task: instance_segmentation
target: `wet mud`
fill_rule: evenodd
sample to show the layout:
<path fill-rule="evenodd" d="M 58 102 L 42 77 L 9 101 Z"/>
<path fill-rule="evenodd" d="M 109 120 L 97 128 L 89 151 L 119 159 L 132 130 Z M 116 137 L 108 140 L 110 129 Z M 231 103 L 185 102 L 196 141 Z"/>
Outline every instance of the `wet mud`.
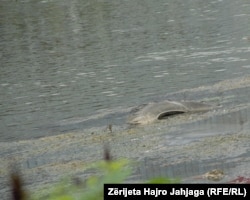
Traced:
<path fill-rule="evenodd" d="M 219 106 L 204 113 L 186 113 L 170 117 L 147 125 L 131 127 L 127 126 L 106 126 L 84 130 L 80 130 L 59 135 L 45 137 L 37 139 L 6 142 L 0 142 L 0 193 L 5 197 L 8 193 L 8 178 L 11 166 L 20 169 L 27 189 L 31 191 L 45 187 L 59 180 L 66 175 L 82 177 L 83 179 L 92 173 L 85 170 L 88 165 L 103 158 L 103 147 L 106 143 L 110 146 L 112 157 L 117 158 L 127 158 L 134 161 L 134 171 L 128 182 L 141 182 L 149 178 L 160 176 L 166 176 L 172 178 L 177 178 L 186 183 L 206 183 L 215 181 L 207 178 L 207 173 L 216 170 L 221 170 L 224 176 L 215 182 L 225 183 L 240 177 L 250 177 L 250 104 L 249 100 L 250 84 L 250 76 L 246 76 L 219 82 L 213 85 L 178 92 L 159 97 L 163 99 L 181 100 L 193 100 L 210 104 L 215 104 Z"/>

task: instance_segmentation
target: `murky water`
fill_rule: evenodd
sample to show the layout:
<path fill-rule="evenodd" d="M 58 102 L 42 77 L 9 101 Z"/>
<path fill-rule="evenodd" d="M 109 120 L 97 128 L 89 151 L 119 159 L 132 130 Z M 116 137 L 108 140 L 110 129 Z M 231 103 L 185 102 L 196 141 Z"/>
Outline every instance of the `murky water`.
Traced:
<path fill-rule="evenodd" d="M 1 109 L 0 140 L 15 140 L 31 138 L 63 133 L 68 131 L 106 125 L 110 123 L 117 124 L 124 124 L 124 118 L 114 117 L 109 113 L 115 113 L 159 98 L 169 93 L 198 86 L 211 84 L 217 81 L 243 75 L 249 73 L 250 63 L 249 59 L 250 5 L 248 1 L 210 1 L 202 2 L 194 0 L 184 1 L 145 1 L 138 3 L 131 1 L 31 1 L 3 2 L 0 7 L 1 39 L 0 98 Z M 91 116 L 98 117 L 94 124 L 85 121 Z"/>
<path fill-rule="evenodd" d="M 9 164 L 13 164 L 22 170 L 26 185 L 32 190 L 59 180 L 62 174 L 71 173 L 86 177 L 82 170 L 88 163 L 102 158 L 103 144 L 109 142 L 114 158 L 124 157 L 138 161 L 133 178 L 137 181 L 156 176 L 180 177 L 185 182 L 207 182 L 207 180 L 197 180 L 193 178 L 215 168 L 223 169 L 227 177 L 220 182 L 226 182 L 238 176 L 250 176 L 249 171 L 250 136 L 249 131 L 250 107 L 249 103 L 250 85 L 250 59 L 250 3 L 244 0 L 234 1 L 213 0 L 209 1 L 187 0 L 155 1 L 64 1 L 54 0 L 50 1 L 25 0 L 16 2 L 2 1 L 0 7 L 1 64 L 0 69 L 0 167 L 0 193 L 6 196 Z M 184 114 L 145 126 L 129 127 L 126 123 L 127 118 L 133 108 L 151 101 L 161 101 L 167 99 L 179 101 L 184 100 L 200 101 L 216 106 L 214 110 L 204 113 Z M 112 133 L 105 127 L 109 124 L 114 125 Z"/>

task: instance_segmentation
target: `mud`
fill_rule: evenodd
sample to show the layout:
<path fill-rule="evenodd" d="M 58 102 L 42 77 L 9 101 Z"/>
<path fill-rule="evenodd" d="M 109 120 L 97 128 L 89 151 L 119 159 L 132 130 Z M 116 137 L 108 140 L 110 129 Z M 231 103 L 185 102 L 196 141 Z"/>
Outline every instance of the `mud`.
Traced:
<path fill-rule="evenodd" d="M 202 87 L 166 95 L 161 98 L 174 99 L 185 96 L 187 100 L 192 100 L 214 104 L 220 104 L 220 106 L 205 113 L 190 113 L 171 117 L 166 120 L 162 120 L 148 125 L 130 128 L 126 128 L 113 125 L 112 132 L 105 126 L 101 128 L 92 128 L 87 130 L 67 133 L 60 135 L 47 137 L 31 140 L 26 140 L 11 142 L 0 142 L 0 194 L 6 199 L 9 191 L 8 184 L 8 178 L 10 170 L 10 165 L 21 170 L 25 185 L 30 191 L 45 187 L 59 180 L 65 175 L 76 176 L 85 178 L 92 172 L 84 171 L 89 164 L 103 158 L 103 144 L 109 144 L 113 158 L 127 158 L 135 161 L 134 170 L 133 175 L 129 178 L 128 182 L 140 182 L 149 178 L 160 176 L 166 176 L 171 178 L 178 177 L 184 182 L 190 183 L 197 182 L 214 182 L 201 176 L 210 171 L 215 169 L 222 170 L 225 175 L 219 182 L 227 182 L 238 177 L 250 177 L 250 131 L 250 105 L 249 101 L 250 83 L 250 76 L 246 76 L 235 79 L 223 81 L 211 86 Z"/>

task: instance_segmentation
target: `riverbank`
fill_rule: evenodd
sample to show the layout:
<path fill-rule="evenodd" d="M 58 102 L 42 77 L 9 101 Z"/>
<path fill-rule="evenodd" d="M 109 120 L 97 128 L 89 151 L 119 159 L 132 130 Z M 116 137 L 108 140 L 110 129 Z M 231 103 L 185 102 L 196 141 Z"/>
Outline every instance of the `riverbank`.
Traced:
<path fill-rule="evenodd" d="M 213 104 L 220 104 L 217 108 L 206 113 L 186 114 L 180 115 L 148 125 L 127 128 L 113 126 L 112 132 L 105 127 L 67 133 L 59 135 L 30 140 L 25 140 L 9 142 L 0 142 L 1 155 L 0 160 L 0 180 L 1 178 L 0 191 L 1 195 L 5 197 L 8 193 L 8 178 L 10 170 L 10 166 L 14 166 L 21 171 L 26 186 L 28 190 L 32 191 L 58 181 L 65 175 L 77 176 L 83 178 L 89 175 L 92 172 L 83 170 L 91 163 L 103 158 L 103 144 L 109 144 L 113 158 L 127 158 L 137 162 L 131 181 L 139 181 L 156 176 L 178 177 L 185 182 L 211 182 L 211 180 L 203 179 L 198 177 L 203 174 L 214 169 L 220 169 L 225 173 L 225 177 L 218 182 L 227 182 L 239 176 L 249 177 L 250 159 L 250 121 L 250 103 L 248 103 L 250 87 L 250 76 L 246 76 L 235 79 L 222 81 L 210 86 L 196 88 L 192 90 L 187 90 L 172 94 L 166 95 L 166 98 L 177 99 L 186 93 L 186 98 L 191 100 L 202 101 Z"/>

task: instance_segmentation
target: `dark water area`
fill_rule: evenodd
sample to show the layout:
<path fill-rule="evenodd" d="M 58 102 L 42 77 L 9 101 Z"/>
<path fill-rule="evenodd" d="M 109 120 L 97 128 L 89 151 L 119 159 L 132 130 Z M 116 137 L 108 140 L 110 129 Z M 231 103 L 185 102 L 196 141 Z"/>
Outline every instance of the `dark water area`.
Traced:
<path fill-rule="evenodd" d="M 219 81 L 249 74 L 250 64 L 249 58 L 250 8 L 249 2 L 244 0 L 236 1 L 199 1 L 195 0 L 183 1 L 77 1 L 50 1 L 24 0 L 22 1 L 1 1 L 0 12 L 0 41 L 1 45 L 0 56 L 0 141 L 9 141 L 34 138 L 63 133 L 74 130 L 82 130 L 94 127 L 102 127 L 108 124 L 122 125 L 130 108 L 154 100 L 158 100 L 167 94 L 204 85 L 210 85 Z"/>

